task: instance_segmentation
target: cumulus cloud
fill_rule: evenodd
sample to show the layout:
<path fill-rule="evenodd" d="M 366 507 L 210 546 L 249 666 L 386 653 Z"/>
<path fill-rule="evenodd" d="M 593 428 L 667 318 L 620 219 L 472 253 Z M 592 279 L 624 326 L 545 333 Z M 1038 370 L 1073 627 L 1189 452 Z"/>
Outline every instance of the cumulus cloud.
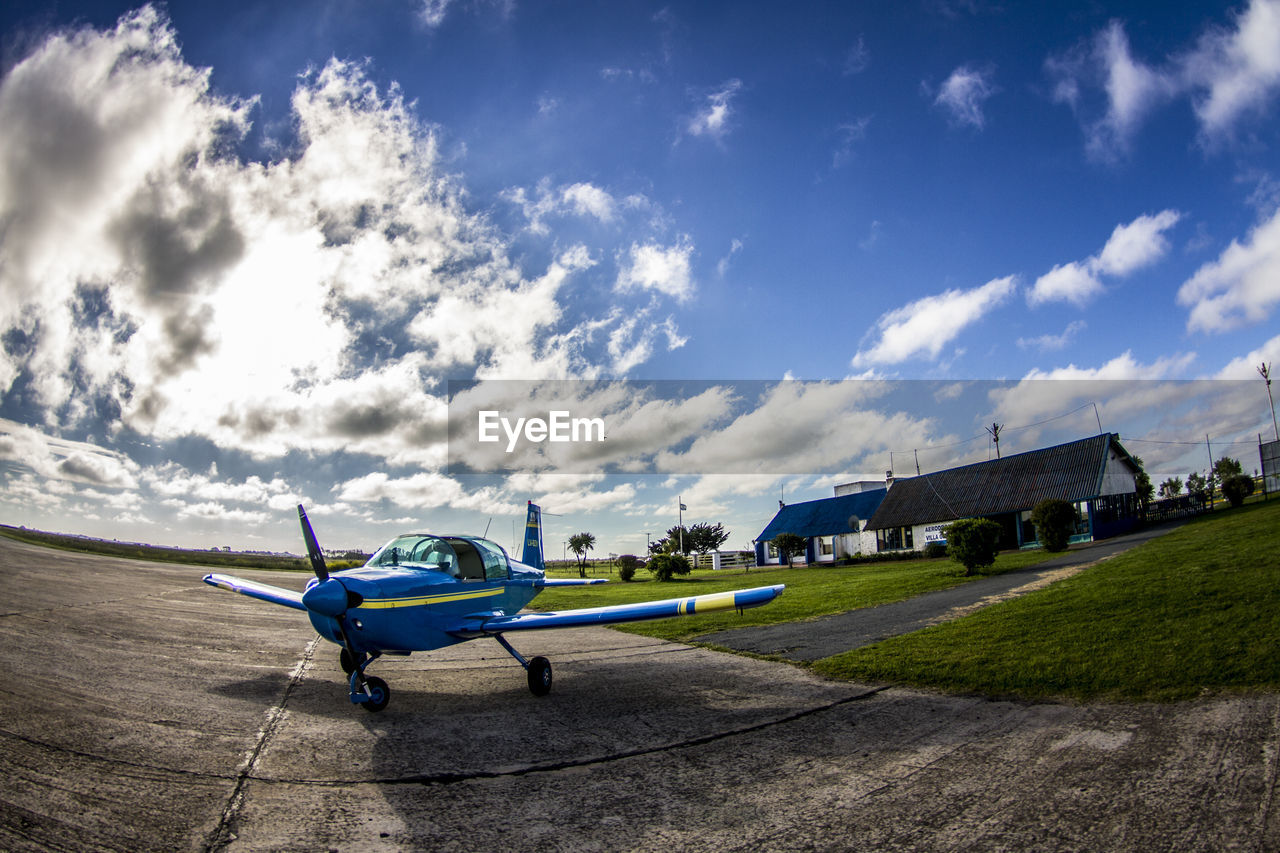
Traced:
<path fill-rule="evenodd" d="M 1165 209 L 1156 215 L 1141 215 L 1128 224 L 1117 225 L 1107 242 L 1099 253 L 1082 261 L 1073 261 L 1058 265 L 1038 278 L 1027 294 L 1027 303 L 1033 307 L 1051 302 L 1068 301 L 1081 308 L 1105 291 L 1100 275 L 1126 276 L 1157 261 L 1167 253 L 1169 246 L 1165 233 L 1181 219 L 1181 213 Z"/>
<path fill-rule="evenodd" d="M 623 293 L 635 290 L 658 292 L 675 298 L 679 301 L 686 301 L 693 295 L 694 287 L 691 270 L 691 256 L 694 248 L 687 238 L 681 238 L 674 246 L 663 247 L 653 243 L 642 244 L 633 243 L 625 257 L 619 260 L 620 271 L 614 289 Z"/>
<path fill-rule="evenodd" d="M 53 425 L 116 432 L 123 429 L 164 441 L 197 435 L 220 447 L 264 457 L 291 452 L 368 454 L 392 465 L 437 466 L 444 457 L 443 375 L 585 376 L 609 367 L 611 358 L 592 333 L 623 328 L 636 340 L 681 339 L 654 299 L 691 297 L 690 244 L 635 243 L 602 317 L 584 317 L 566 308 L 565 286 L 598 264 L 584 244 L 558 248 L 542 269 L 523 270 L 486 214 L 468 212 L 460 179 L 440 170 L 434 135 L 395 85 L 379 89 L 360 64 L 335 60 L 302 76 L 290 101 L 297 135 L 278 161 L 248 163 L 237 154 L 256 104 L 212 92 L 208 72 L 186 65 L 167 17 L 148 5 L 104 32 L 86 28 L 53 35 L 0 80 L 0 220 L 6 227 L 0 274 L 0 396 L 19 393 Z M 556 213 L 607 223 L 634 204 L 580 181 L 545 193 Z M 81 459 L 66 464 L 80 478 L 107 476 Z"/>
<path fill-rule="evenodd" d="M 966 65 L 956 68 L 941 86 L 934 100 L 934 104 L 947 112 L 954 123 L 958 125 L 967 125 L 980 130 L 985 126 L 984 103 L 998 91 L 992 81 L 993 71 L 976 69 Z"/>
<path fill-rule="evenodd" d="M 1177 304 L 1190 308 L 1187 326 L 1189 331 L 1220 332 L 1248 324 L 1264 322 L 1280 299 L 1280 209 L 1266 221 L 1253 228 L 1243 242 L 1235 241 L 1214 261 L 1204 265 L 1178 289 Z"/>
<path fill-rule="evenodd" d="M 869 349 L 859 350 L 852 360 L 854 369 L 880 364 L 896 364 L 914 357 L 937 358 L 945 347 L 966 327 L 978 321 L 1014 293 L 1017 286 L 1016 277 L 1006 276 L 969 290 L 952 289 L 937 295 L 925 297 L 882 315 L 877 322 L 878 339 Z"/>

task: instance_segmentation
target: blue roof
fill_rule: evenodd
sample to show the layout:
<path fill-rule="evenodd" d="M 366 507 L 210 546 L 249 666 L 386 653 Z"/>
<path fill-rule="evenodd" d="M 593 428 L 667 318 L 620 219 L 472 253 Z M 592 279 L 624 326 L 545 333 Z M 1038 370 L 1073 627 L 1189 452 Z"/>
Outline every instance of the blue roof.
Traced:
<path fill-rule="evenodd" d="M 863 521 L 870 520 L 886 495 L 886 488 L 867 491 L 783 506 L 755 540 L 761 542 L 768 541 L 787 531 L 806 538 L 854 532 L 849 520 L 854 516 Z"/>

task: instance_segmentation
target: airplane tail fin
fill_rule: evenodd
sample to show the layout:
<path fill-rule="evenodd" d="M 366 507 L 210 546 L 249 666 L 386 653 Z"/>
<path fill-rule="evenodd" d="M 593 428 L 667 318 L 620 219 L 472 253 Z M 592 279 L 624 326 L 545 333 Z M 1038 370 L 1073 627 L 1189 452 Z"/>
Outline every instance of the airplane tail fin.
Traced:
<path fill-rule="evenodd" d="M 530 501 L 528 505 L 528 511 L 525 530 L 524 543 L 521 559 L 521 563 L 540 570 L 545 570 L 541 524 L 541 511 L 539 506 L 534 504 Z"/>

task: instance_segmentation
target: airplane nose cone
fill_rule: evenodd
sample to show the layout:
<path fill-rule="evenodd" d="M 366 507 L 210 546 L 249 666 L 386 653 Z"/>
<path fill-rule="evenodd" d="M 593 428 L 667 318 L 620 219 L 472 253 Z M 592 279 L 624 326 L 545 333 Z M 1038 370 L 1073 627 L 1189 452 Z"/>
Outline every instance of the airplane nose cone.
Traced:
<path fill-rule="evenodd" d="M 348 608 L 348 594 L 346 589 L 338 579 L 331 578 L 310 586 L 304 593 L 302 597 L 303 604 L 309 610 L 328 617 L 339 618 Z"/>

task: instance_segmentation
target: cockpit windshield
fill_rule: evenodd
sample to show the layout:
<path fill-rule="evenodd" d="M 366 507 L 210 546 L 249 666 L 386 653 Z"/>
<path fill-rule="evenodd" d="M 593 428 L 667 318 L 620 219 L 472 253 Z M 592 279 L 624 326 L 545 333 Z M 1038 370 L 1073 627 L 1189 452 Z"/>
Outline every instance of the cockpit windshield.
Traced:
<path fill-rule="evenodd" d="M 376 552 L 365 565 L 370 566 L 411 566 L 421 568 L 437 568 L 456 575 L 459 560 L 457 554 L 447 541 L 436 536 L 414 534 L 399 536 L 389 542 Z"/>
<path fill-rule="evenodd" d="M 421 534 L 397 536 L 376 552 L 365 565 L 369 567 L 398 567 L 427 568 L 441 570 L 461 580 L 505 580 L 508 576 L 508 561 L 504 550 L 497 544 L 485 539 L 465 537 L 439 537 Z"/>

